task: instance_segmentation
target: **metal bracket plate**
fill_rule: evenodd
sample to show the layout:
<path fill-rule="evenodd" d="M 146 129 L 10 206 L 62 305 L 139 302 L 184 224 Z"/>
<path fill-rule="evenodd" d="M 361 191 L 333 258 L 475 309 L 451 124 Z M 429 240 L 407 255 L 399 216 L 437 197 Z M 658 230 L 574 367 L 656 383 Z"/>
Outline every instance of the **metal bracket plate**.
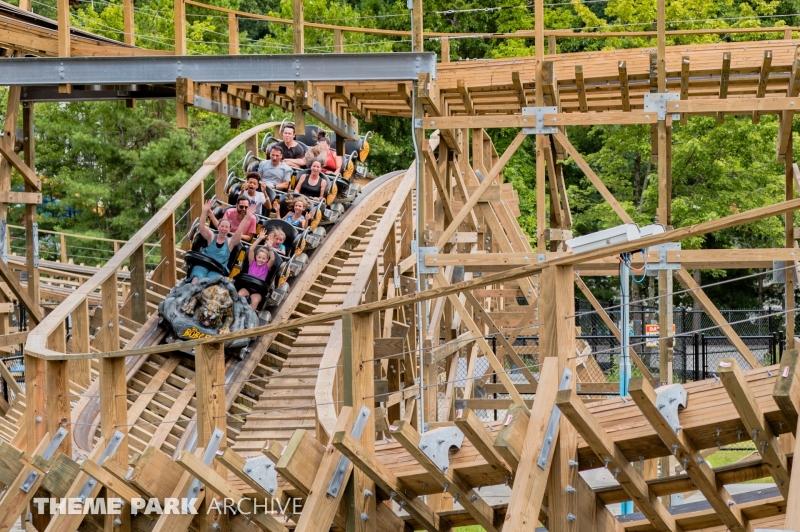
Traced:
<path fill-rule="evenodd" d="M 644 110 L 647 111 L 656 112 L 659 120 L 665 120 L 669 101 L 680 100 L 680 94 L 676 93 L 649 93 L 644 95 Z"/>
<path fill-rule="evenodd" d="M 0 259 L 5 263 L 7 263 L 6 245 L 7 233 L 7 220 L 4 218 L 0 220 Z"/>
<path fill-rule="evenodd" d="M 539 456 L 537 460 L 537 464 L 542 470 L 546 470 L 547 463 L 549 459 L 551 450 L 553 446 L 561 415 L 561 412 L 558 407 L 554 406 L 548 423 L 543 444 Z M 564 367 L 559 385 L 558 391 L 569 389 L 570 384 L 572 377 L 572 372 L 568 369 Z"/>
<path fill-rule="evenodd" d="M 461 448 L 464 439 L 464 435 L 462 431 L 456 427 L 440 427 L 421 435 L 419 446 L 420 450 L 434 463 L 439 470 L 446 472 L 449 468 L 449 451 L 451 447 Z"/>
<path fill-rule="evenodd" d="M 787 271 L 792 271 L 795 285 L 798 285 L 798 268 L 800 268 L 800 262 L 795 261 L 795 268 L 787 268 L 787 261 L 773 261 L 772 282 L 778 284 L 786 284 L 786 275 Z"/>
<path fill-rule="evenodd" d="M 544 120 L 545 114 L 557 114 L 558 110 L 556 106 L 545 106 L 541 107 L 522 107 L 523 124 L 531 121 L 525 116 L 531 116 L 535 119 L 533 121 L 535 125 L 532 127 L 522 127 L 522 133 L 527 135 L 542 134 L 553 134 L 557 132 L 557 125 L 545 125 Z"/>
<path fill-rule="evenodd" d="M 673 384 L 671 385 L 663 386 L 656 390 L 657 396 L 656 401 L 656 405 L 663 418 L 676 433 L 681 429 L 678 413 L 678 406 L 685 408 L 687 404 L 687 393 L 681 384 Z"/>
<path fill-rule="evenodd" d="M 351 461 L 344 456 L 341 456 L 333 477 L 329 485 L 326 493 L 332 497 L 336 497 L 341 489 L 347 469 Z M 362 406 L 356 419 L 350 435 L 357 439 L 360 437 L 366 425 L 371 410 L 367 406 Z"/>
<path fill-rule="evenodd" d="M 101 467 L 106 459 L 115 454 L 124 439 L 124 435 L 120 431 L 116 431 L 98 459 L 97 464 Z M 84 503 L 91 493 L 98 481 L 92 477 L 89 477 L 82 487 L 77 496 L 77 499 L 80 503 Z"/>
<path fill-rule="evenodd" d="M 667 262 L 668 251 L 681 251 L 681 245 L 678 241 L 677 243 L 667 243 L 649 248 L 648 251 L 656 251 L 660 260 L 656 263 L 648 263 L 645 267 L 646 273 L 652 275 L 656 275 L 656 272 L 661 271 L 677 270 L 682 269 L 681 263 L 671 263 Z"/>
<path fill-rule="evenodd" d="M 35 471 L 31 470 L 20 487 L 23 492 L 28 493 L 40 475 Z"/>
<path fill-rule="evenodd" d="M 63 441 L 68 433 L 68 431 L 62 427 L 58 429 L 54 436 L 50 441 L 45 449 L 41 455 L 44 459 L 49 461 L 52 458 L 56 451 Z"/>
<path fill-rule="evenodd" d="M 204 450 L 202 461 L 206 466 L 210 466 L 212 464 L 215 454 L 222 442 L 224 437 L 223 431 L 219 429 L 215 429 L 210 438 L 209 443 Z M 190 486 L 190 487 L 185 498 L 187 506 L 192 499 L 196 499 L 198 497 L 200 489 L 202 483 L 199 479 L 195 478 Z"/>
<path fill-rule="evenodd" d="M 426 255 L 438 253 L 438 248 L 434 247 L 419 247 L 418 242 L 416 241 L 412 241 L 412 253 L 415 253 L 417 258 L 417 266 L 420 274 L 436 274 L 440 271 L 437 266 L 426 266 L 424 260 Z"/>
<path fill-rule="evenodd" d="M 34 222 L 32 225 L 32 231 L 33 253 L 33 264 L 34 268 L 39 268 L 39 248 L 38 227 L 38 223 Z"/>
<path fill-rule="evenodd" d="M 275 469 L 275 464 L 268 456 L 261 456 L 247 461 L 244 467 L 243 471 L 269 494 L 274 495 L 278 486 L 277 472 Z"/>

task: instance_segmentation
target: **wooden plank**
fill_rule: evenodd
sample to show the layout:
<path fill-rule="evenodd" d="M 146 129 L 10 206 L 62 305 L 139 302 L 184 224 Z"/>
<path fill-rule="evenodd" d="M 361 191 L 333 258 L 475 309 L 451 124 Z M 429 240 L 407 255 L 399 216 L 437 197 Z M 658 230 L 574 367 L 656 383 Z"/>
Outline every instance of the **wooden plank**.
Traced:
<path fill-rule="evenodd" d="M 314 481 L 315 476 L 326 453 L 325 447 L 316 440 L 311 432 L 304 430 L 296 430 L 280 455 L 276 463 L 276 470 L 285 478 L 304 493 L 307 494 Z M 265 449 L 264 454 L 268 454 Z"/>
<path fill-rule="evenodd" d="M 455 425 L 460 429 L 485 459 L 487 463 L 501 475 L 511 478 L 515 475 L 510 466 L 494 447 L 494 439 L 488 431 L 483 422 L 480 421 L 472 409 L 457 410 Z"/>
<path fill-rule="evenodd" d="M 509 503 L 509 508 L 506 514 L 504 526 L 507 530 L 529 530 L 536 526 L 553 460 L 553 455 L 556 445 L 550 445 L 546 464 L 543 468 L 538 462 L 540 454 L 545 443 L 546 432 L 550 417 L 555 407 L 555 399 L 559 386 L 559 377 L 558 372 L 559 362 L 557 357 L 547 357 L 542 365 L 539 388 L 533 406 L 520 453 L 520 458 Z M 557 435 L 546 435 L 555 439 Z M 559 518 L 553 515 L 553 520 Z M 552 498 L 550 504 L 554 502 Z"/>
<path fill-rule="evenodd" d="M 680 530 L 675 523 L 675 519 L 652 493 L 642 477 L 637 472 L 573 390 L 564 390 L 557 393 L 556 403 L 558 407 L 587 442 L 597 456 L 601 457 L 605 461 L 607 469 L 613 472 L 616 479 L 645 516 L 658 530 L 671 531 L 676 531 Z"/>
<path fill-rule="evenodd" d="M 764 50 L 764 56 L 760 72 L 758 86 L 756 92 L 756 98 L 763 98 L 765 95 L 770 73 L 772 58 L 772 50 Z M 752 121 L 755 125 L 760 122 L 760 114 L 758 111 L 754 111 L 752 117 Z"/>
<path fill-rule="evenodd" d="M 585 84 L 582 65 L 575 65 L 575 79 L 577 88 L 577 92 L 579 105 L 579 109 L 581 113 L 585 113 L 588 111 L 588 107 L 586 97 L 586 93 Z"/>
<path fill-rule="evenodd" d="M 40 192 L 42 186 L 41 181 L 34 171 L 14 152 L 13 147 L 9 146 L 4 142 L 0 142 L 0 154 L 10 163 L 12 167 L 18 171 L 28 185 L 32 187 L 35 191 Z M 17 197 L 18 194 L 23 194 L 19 197 L 25 198 L 30 197 L 23 193 L 7 191 L 2 191 L 3 196 L 8 198 Z M 38 201 L 31 201 L 32 203 L 42 203 L 41 192 L 37 194 L 30 194 L 31 199 L 38 196 Z M 17 201 L 3 200 L 9 203 L 24 202 L 26 201 Z"/>
<path fill-rule="evenodd" d="M 800 414 L 800 381 L 796 370 L 798 357 L 800 353 L 796 348 L 785 351 L 782 357 L 777 379 L 773 391 L 773 399 L 783 413 L 792 434 L 798 434 L 798 417 Z"/>
<path fill-rule="evenodd" d="M 139 457 L 130 476 L 129 483 L 151 497 L 161 500 L 172 496 L 185 473 L 181 467 L 176 464 L 174 460 L 154 446 L 149 445 Z"/>
<path fill-rule="evenodd" d="M 515 471 L 519 468 L 521 457 L 521 452 L 523 448 L 529 422 L 530 416 L 528 409 L 516 404 L 508 405 L 506 401 L 507 412 L 505 419 L 493 443 L 494 448 L 511 468 Z M 475 409 L 480 407 L 476 405 L 469 408 Z M 478 400 L 472 400 L 474 403 Z"/>
<path fill-rule="evenodd" d="M 451 468 L 443 472 L 439 468 L 433 461 L 419 449 L 420 434 L 404 420 L 389 428 L 391 433 L 404 448 L 414 457 L 439 485 L 467 510 L 477 523 L 489 532 L 499 532 L 495 524 L 495 517 L 493 509 L 485 501 L 476 490 L 472 488 Z"/>
<path fill-rule="evenodd" d="M 728 95 L 728 88 L 730 73 L 731 53 L 726 51 L 723 55 L 723 60 L 720 80 L 719 99 L 726 99 Z M 724 122 L 724 114 L 720 111 L 716 116 L 717 123 L 720 124 Z"/>
<path fill-rule="evenodd" d="M 345 405 L 353 407 L 354 411 L 359 411 L 366 406 L 372 412 L 375 401 L 371 396 L 375 395 L 375 368 L 373 346 L 373 314 L 354 314 L 343 317 L 342 323 L 343 339 L 342 350 L 344 389 L 343 397 Z M 365 490 L 375 493 L 375 484 L 369 475 L 359 469 L 353 471 L 353 484 L 358 487 L 355 491 L 353 504 L 355 515 L 376 516 L 376 497 L 367 497 L 363 495 Z M 362 446 L 369 452 L 375 452 L 375 417 L 370 415 L 359 439 Z M 375 532 L 376 519 L 357 519 L 355 530 L 359 532 Z M 377 269 L 373 270 L 377 275 Z"/>
<path fill-rule="evenodd" d="M 628 82 L 628 76 L 626 62 L 621 60 L 618 64 L 619 79 L 622 102 L 622 107 L 623 111 L 631 111 L 630 102 L 630 98 Z"/>
<path fill-rule="evenodd" d="M 522 83 L 520 75 L 518 71 L 514 71 L 512 74 L 512 84 L 514 88 L 520 107 L 527 107 L 528 103 L 524 87 Z"/>
<path fill-rule="evenodd" d="M 777 439 L 773 433 L 751 391 L 738 364 L 734 359 L 726 358 L 719 361 L 717 369 L 717 373 L 725 388 L 748 433 L 751 437 L 768 468 L 778 488 L 784 497 L 788 496 L 789 478 L 786 457 Z"/>
<path fill-rule="evenodd" d="M 457 91 L 460 96 L 466 110 L 469 115 L 474 114 L 474 107 L 472 99 L 470 95 L 468 87 L 463 79 L 459 79 L 457 82 Z"/>
<path fill-rule="evenodd" d="M 786 110 L 781 112 L 781 117 L 777 143 L 777 155 L 779 163 L 785 157 L 789 144 L 794 116 L 795 112 L 791 110 Z M 800 46 L 796 46 L 795 53 L 792 63 L 790 75 L 786 95 L 791 98 L 797 97 L 800 93 Z"/>
<path fill-rule="evenodd" d="M 704 460 L 702 456 L 691 440 L 681 431 L 676 432 L 666 419 L 656 404 L 656 393 L 652 386 L 642 377 L 632 377 L 629 383 L 630 394 L 634 401 L 668 448 L 672 449 L 676 460 L 683 465 L 685 471 L 718 514 L 722 522 L 733 532 L 744 532 L 749 529 L 739 507 L 734 504 L 729 504 L 733 499 L 716 477 L 708 462 Z"/>
<path fill-rule="evenodd" d="M 342 487 L 333 498 L 325 493 L 338 466 L 341 454 L 335 447 L 329 446 L 326 450 L 322 460 L 315 474 L 314 479 L 301 515 L 296 528 L 297 532 L 327 532 L 330 528 L 339 505 L 346 490 L 344 488 L 352 470 L 352 463 L 347 467 L 343 478 Z M 357 414 L 353 408 L 344 405 L 337 420 L 334 432 L 349 431 L 353 425 Z"/>
<path fill-rule="evenodd" d="M 28 312 L 29 319 L 33 320 L 38 325 L 41 321 L 41 312 L 37 300 L 35 303 L 26 290 L 22 288 L 16 274 L 12 271 L 10 267 L 2 261 L 0 261 L 0 276 L 7 285 L 14 295 L 25 307 Z"/>

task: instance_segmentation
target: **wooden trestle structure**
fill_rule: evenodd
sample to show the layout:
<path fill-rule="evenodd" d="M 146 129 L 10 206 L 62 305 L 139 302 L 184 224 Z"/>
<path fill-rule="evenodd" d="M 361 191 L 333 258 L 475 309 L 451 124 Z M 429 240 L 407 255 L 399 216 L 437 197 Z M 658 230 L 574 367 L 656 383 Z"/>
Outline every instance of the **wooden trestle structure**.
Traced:
<path fill-rule="evenodd" d="M 153 307 L 184 274 L 179 270 L 184 242 L 174 228 L 183 215 L 196 218 L 207 194 L 203 183 L 214 176 L 218 195 L 229 172 L 229 157 L 240 145 L 256 152 L 260 135 L 278 124 L 265 124 L 245 131 L 210 156 L 165 206 L 100 268 L 88 274 L 39 261 L 34 240 L 41 183 L 34 169 L 33 101 L 107 98 L 106 89 L 78 85 L 11 87 L 0 158 L 0 217 L 4 225 L 8 203 L 26 203 L 27 250 L 27 286 L 0 260 L 0 273 L 11 294 L 27 307 L 37 327 L 25 335 L 26 391 L 18 388 L 0 429 L 0 531 L 9 530 L 22 514 L 26 529 L 44 532 L 102 531 L 268 530 L 442 531 L 474 523 L 489 531 L 526 531 L 541 526 L 552 532 L 800 530 L 800 470 L 792 470 L 800 407 L 792 275 L 786 275 L 787 350 L 778 366 L 763 367 L 686 269 L 771 268 L 776 259 L 792 265 L 796 251 L 793 217 L 800 178 L 793 156 L 791 125 L 800 100 L 800 49 L 789 28 L 779 40 L 666 47 L 663 1 L 659 1 L 658 48 L 558 54 L 552 31 L 546 56 L 541 0 L 536 0 L 536 58 L 439 63 L 436 70 L 402 82 L 277 82 L 250 84 L 175 79 L 174 83 L 115 94 L 115 98 L 177 97 L 179 124 L 186 125 L 186 107 L 210 100 L 244 112 L 252 105 L 280 105 L 302 123 L 307 112 L 346 137 L 358 126 L 352 114 L 412 117 L 419 159 L 411 168 L 374 180 L 314 255 L 271 324 L 221 337 L 164 345 Z M 630 397 L 585 401 L 592 395 L 620 391 L 595 371 L 591 351 L 575 339 L 574 289 L 582 291 L 615 334 L 620 333 L 580 277 L 616 274 L 618 254 L 645 247 L 658 263 L 657 246 L 775 216 L 786 216 L 785 249 L 669 251 L 666 260 L 682 269 L 660 272 L 660 371 L 654 374 L 631 349 L 631 357 L 643 376 L 630 380 Z M 775 156 L 787 166 L 784 202 L 688 227 L 671 228 L 671 127 L 695 115 L 780 115 Z M 651 124 L 658 167 L 658 220 L 668 232 L 579 254 L 564 250 L 573 222 L 560 164 L 571 157 L 624 223 L 632 220 L 568 139 L 566 125 Z M 671 306 L 673 274 L 726 336 L 740 357 L 720 361 L 716 379 L 671 386 Z M 8 55 L 140 55 L 148 53 L 133 46 L 133 2 L 125 2 L 126 45 L 67 29 L 68 4 L 59 0 L 60 25 L 9 7 L 2 12 L 10 24 L 0 40 Z M 34 497 L 186 498 L 195 478 L 206 488 L 194 494 L 199 515 L 119 516 L 26 513 Z M 530 134 L 536 138 L 537 250 L 519 228 L 516 193 L 503 179 L 503 168 Z M 705 459 L 712 450 L 747 438 L 755 442 L 755 457 L 714 469 Z M 471 384 L 458 391 L 459 364 L 464 363 L 471 383 L 480 358 L 487 362 L 496 399 L 473 398 Z M 235 515 L 208 510 L 213 499 L 230 498 L 248 513 L 253 498 L 277 501 L 279 514 Z M 38 278 L 47 269 L 78 279 L 69 295 L 44 294 Z M 220 341 L 246 337 L 255 340 L 246 360 L 225 362 Z M 524 127 L 505 152 L 499 154 L 485 130 L 497 127 Z M 776 486 L 732 496 L 725 486 L 771 476 Z M 578 473 L 605 467 L 617 482 L 594 488 Z M 176 2 L 176 53 L 185 53 L 185 3 Z M 670 507 L 670 495 L 697 491 L 708 502 Z M 302 1 L 295 1 L 295 53 L 303 53 Z M 521 353 L 515 337 L 532 330 L 539 336 L 537 348 Z M 13 150 L 20 100 L 23 104 L 23 158 Z M 637 513 L 617 519 L 606 505 L 633 500 Z M 493 505 L 486 494 L 489 486 L 509 486 L 504 503 Z M 11 167 L 25 178 L 26 193 L 10 192 Z M 502 421 L 485 422 L 476 410 L 508 410 Z M 150 272 L 145 259 L 156 243 L 161 262 Z M 47 298 L 61 303 L 44 318 L 39 303 Z M 301 513 L 285 509 L 296 498 L 304 500 Z M 421 1 L 415 1 L 415 28 L 421 28 Z M 414 32 L 414 50 L 421 51 L 422 33 Z M 0 320 L 0 334 L 8 333 L 6 318 Z"/>

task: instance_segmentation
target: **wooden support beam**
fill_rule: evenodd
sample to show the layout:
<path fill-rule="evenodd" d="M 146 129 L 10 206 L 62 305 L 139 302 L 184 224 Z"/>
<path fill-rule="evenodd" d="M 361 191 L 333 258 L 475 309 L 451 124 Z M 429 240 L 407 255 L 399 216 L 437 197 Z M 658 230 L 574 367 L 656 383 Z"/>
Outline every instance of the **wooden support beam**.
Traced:
<path fill-rule="evenodd" d="M 558 357 L 546 357 L 541 369 L 540 383 L 533 406 L 520 453 L 520 458 L 509 503 L 509 507 L 505 517 L 504 528 L 508 530 L 528 530 L 535 527 L 540 514 L 542 502 L 550 473 L 553 465 L 553 456 L 557 445 L 550 445 L 543 466 L 541 454 L 546 443 L 546 438 L 551 438 L 554 442 L 559 434 L 546 434 L 551 415 L 555 412 L 555 400 L 559 387 L 560 381 L 558 373 L 559 362 Z M 550 501 L 551 509 L 555 497 L 565 496 L 561 494 L 555 495 L 551 490 Z M 556 520 L 561 520 L 561 516 L 551 515 L 551 523 Z"/>
<path fill-rule="evenodd" d="M 334 497 L 326 493 L 339 464 L 339 460 L 342 455 L 334 446 L 329 446 L 326 451 L 319 466 L 315 472 L 315 476 L 296 528 L 297 532 L 328 532 L 337 510 L 345 492 L 345 487 L 352 471 L 352 462 L 346 467 L 341 486 Z M 340 412 L 334 429 L 334 433 L 345 431 L 349 432 L 355 421 L 357 413 L 352 407 L 344 406 Z"/>
<path fill-rule="evenodd" d="M 438 165 L 431 150 L 429 149 L 427 141 L 423 141 L 423 155 L 427 169 L 430 173 L 437 188 L 437 192 L 442 204 L 445 218 L 443 222 L 447 225 L 454 219 L 455 215 L 447 193 L 447 186 L 444 181 L 444 176 L 440 173 Z"/>
<path fill-rule="evenodd" d="M 393 425 L 390 429 L 393 436 L 422 466 L 445 491 L 453 496 L 455 502 L 459 503 L 466 509 L 479 525 L 489 532 L 498 532 L 499 528 L 495 522 L 495 514 L 493 509 L 480 495 L 477 491 L 469 486 L 460 475 L 450 468 L 443 472 L 429 457 L 420 450 L 419 446 L 421 435 L 405 421 L 400 421 L 397 425 Z"/>
<path fill-rule="evenodd" d="M 68 367 L 68 361 L 45 361 L 46 402 L 47 406 L 46 415 L 46 427 L 49 434 L 54 435 L 62 428 L 69 432 L 57 449 L 57 453 L 72 455 L 70 442 L 72 437 L 70 431 L 70 393 Z M 50 335 L 48 342 L 49 348 L 61 352 L 66 351 L 66 329 L 63 321 Z"/>
<path fill-rule="evenodd" d="M 174 53 L 179 56 L 187 55 L 186 24 L 186 5 L 185 0 L 174 0 L 174 34 L 175 38 Z"/>
<path fill-rule="evenodd" d="M 774 481 L 783 496 L 787 498 L 789 487 L 789 477 L 786 457 L 776 437 L 773 433 L 751 391 L 735 359 L 727 358 L 718 361 L 717 373 L 725 388 L 748 433 L 769 469 Z"/>
<path fill-rule="evenodd" d="M 579 106 L 580 113 L 584 113 L 588 111 L 584 76 L 583 72 L 582 65 L 575 65 L 575 76 Z"/>
<path fill-rule="evenodd" d="M 56 512 L 51 518 L 44 532 L 53 532 L 72 531 L 78 529 L 85 516 L 81 513 L 75 512 L 68 512 L 64 513 Z M 85 471 L 80 471 L 69 487 L 63 498 L 68 499 L 77 499 L 79 494 L 90 477 Z M 94 448 L 87 459 L 96 462 L 99 458 L 105 448 L 105 439 L 101 437 L 95 444 Z M 89 493 L 87 494 L 87 499 L 93 499 L 97 498 L 102 487 L 102 483 L 96 482 Z M 18 512 L 15 517 L 19 515 Z"/>
<path fill-rule="evenodd" d="M 131 45 L 135 45 L 135 23 L 134 4 L 133 0 L 123 0 L 123 39 L 126 44 Z"/>
<path fill-rule="evenodd" d="M 46 475 L 45 471 L 33 465 L 31 460 L 43 452 L 50 438 L 46 433 L 32 454 L 21 456 L 24 466 L 14 480 L 9 485 L 4 497 L 0 501 L 0 530 L 11 530 L 22 512 L 27 508 L 43 481 Z M 37 476 L 27 489 L 23 489 L 23 485 L 29 482 L 27 476 L 34 472 Z M 48 462 L 44 460 L 40 467 L 48 466 Z"/>
<path fill-rule="evenodd" d="M 689 92 L 690 64 L 690 60 L 688 56 L 683 56 L 681 59 L 681 85 L 680 100 L 684 101 L 688 100 Z M 680 119 L 681 126 L 687 124 L 687 114 L 682 112 Z"/>
<path fill-rule="evenodd" d="M 513 404 L 507 407 L 506 418 L 495 439 L 493 445 L 496 452 L 508 463 L 512 470 L 517 471 L 520 466 L 521 457 L 528 426 L 530 419 L 529 409 L 523 404 Z"/>
<path fill-rule="evenodd" d="M 657 530 L 678 532 L 680 530 L 677 526 L 674 518 L 651 491 L 641 475 L 635 471 L 628 458 L 624 455 L 590 412 L 574 390 L 565 390 L 557 392 L 556 405 L 578 431 L 596 455 L 603 459 L 608 470 L 612 472 L 617 480 L 628 495 Z"/>
<path fill-rule="evenodd" d="M 555 106 L 560 113 L 561 107 L 558 88 L 558 85 L 555 73 L 555 67 L 553 61 L 545 61 L 542 65 L 542 85 L 545 101 L 545 105 Z"/>
<path fill-rule="evenodd" d="M 165 513 L 161 515 L 153 526 L 152 532 L 165 532 L 182 531 L 188 529 L 193 519 L 193 515 L 187 512 L 175 514 L 169 513 Z M 194 481 L 195 476 L 188 471 L 184 471 L 170 496 L 171 498 L 184 499 L 188 499 L 189 490 Z M 192 497 L 189 501 L 188 506 L 196 511 L 204 500 L 206 494 L 205 490 L 201 490 L 195 497 L 192 493 Z M 196 457 L 202 455 L 204 448 L 200 447 L 194 452 Z"/>
<path fill-rule="evenodd" d="M 690 294 L 693 298 L 711 319 L 714 324 L 719 326 L 720 330 L 752 368 L 762 367 L 761 365 L 750 350 L 712 302 L 690 274 L 684 269 L 674 271 L 675 276 L 683 287 L 690 291 Z"/>
<path fill-rule="evenodd" d="M 756 98 L 763 98 L 765 95 L 770 73 L 772 58 L 772 50 L 765 50 L 759 77 L 759 81 L 756 93 Z M 752 117 L 752 121 L 755 125 L 760 122 L 760 114 L 758 111 L 754 111 Z"/>
<path fill-rule="evenodd" d="M 477 204 L 483 194 L 489 187 L 493 185 L 494 180 L 500 173 L 507 163 L 528 136 L 520 132 L 515 138 L 495 165 L 493 165 L 488 175 L 484 177 L 484 180 L 475 192 L 458 212 L 452 221 L 443 232 L 435 247 L 441 250 L 460 226 L 464 220 Z"/>
<path fill-rule="evenodd" d="M 472 99 L 470 95 L 468 87 L 463 79 L 457 79 L 457 90 L 460 96 L 466 111 L 470 115 L 474 114 L 474 107 Z"/>
<path fill-rule="evenodd" d="M 448 298 L 454 309 L 461 317 L 463 322 L 475 337 L 475 341 L 484 353 L 484 355 L 494 372 L 496 372 L 499 379 L 506 387 L 509 394 L 516 403 L 524 404 L 522 397 L 517 391 L 514 383 L 511 379 L 506 370 L 504 365 L 500 363 L 493 350 L 485 338 L 481 329 L 473 320 L 470 314 L 457 295 L 449 295 Z M 448 284 L 442 273 L 438 273 L 436 276 L 437 281 L 440 286 L 445 286 Z M 511 352 L 516 355 L 512 348 Z M 524 363 L 520 364 L 525 367 Z M 519 363 L 523 362 L 519 359 Z"/>
<path fill-rule="evenodd" d="M 255 512 L 253 506 L 253 499 L 244 497 L 244 494 L 230 484 L 227 479 L 218 474 L 215 470 L 205 464 L 197 457 L 188 451 L 183 451 L 181 456 L 175 461 L 190 474 L 204 483 L 206 487 L 239 505 L 243 514 L 249 517 L 263 530 L 267 532 L 287 532 L 287 528 L 269 513 Z"/>
<path fill-rule="evenodd" d="M 725 52 L 723 55 L 723 60 L 720 81 L 719 99 L 726 99 L 728 94 L 728 88 L 730 73 L 731 52 Z M 720 124 L 724 122 L 724 114 L 720 111 L 716 116 L 717 123 Z"/>
<path fill-rule="evenodd" d="M 393 494 L 396 499 L 401 502 L 401 508 L 408 512 L 420 525 L 430 532 L 440 531 L 441 527 L 439 517 L 424 501 L 411 491 L 388 469 L 375 457 L 374 453 L 369 451 L 360 444 L 360 442 L 344 431 L 340 431 L 333 434 L 332 445 L 353 462 L 359 470 L 363 471 L 382 491 L 388 494 Z"/>
<path fill-rule="evenodd" d="M 518 71 L 512 71 L 512 84 L 516 93 L 517 98 L 521 108 L 528 106 L 528 101 L 525 93 L 525 89 L 521 80 L 520 75 Z"/>
<path fill-rule="evenodd" d="M 238 18 L 235 13 L 228 13 L 228 29 L 229 49 L 228 53 L 231 55 L 239 55 L 239 29 Z"/>
<path fill-rule="evenodd" d="M 13 147 L 4 142 L 0 142 L 0 153 L 14 169 L 16 169 L 23 178 L 27 184 L 37 191 L 41 191 L 41 180 L 29 166 L 14 152 Z M 12 199 L 17 197 L 25 198 L 28 196 L 15 196 L 6 196 L 10 199 L 2 201 L 9 203 L 16 203 L 25 202 Z M 41 203 L 41 194 L 38 194 L 38 200 L 34 203 Z M 14 194 L 7 191 L 2 192 L 7 193 Z"/>
<path fill-rule="evenodd" d="M 792 434 L 798 434 L 798 418 L 800 415 L 800 375 L 797 374 L 797 364 L 800 353 L 797 349 L 790 349 L 783 353 L 777 379 L 773 391 L 773 398 L 783 413 Z"/>
<path fill-rule="evenodd" d="M 343 394 L 344 404 L 357 411 L 365 407 L 372 411 L 376 400 L 370 396 L 375 395 L 375 372 L 373 334 L 373 314 L 354 314 L 344 316 L 342 320 L 342 349 L 344 392 Z M 354 489 L 353 499 L 347 502 L 353 507 L 355 516 L 369 516 L 366 521 L 360 518 L 355 520 L 359 531 L 375 531 L 376 497 L 364 497 L 365 490 L 375 493 L 374 482 L 367 473 L 361 470 L 354 470 L 351 478 Z M 370 415 L 359 439 L 362 446 L 369 452 L 375 452 L 375 417 Z M 377 276 L 377 269 L 372 270 Z M 373 286 L 377 282 L 373 279 Z M 370 524 L 369 517 L 373 517 Z"/>
<path fill-rule="evenodd" d="M 171 497 L 184 476 L 185 472 L 172 458 L 153 446 L 149 444 L 139 456 L 134 465 L 133 471 L 128 480 L 131 485 L 145 493 L 150 497 L 161 499 Z"/>
<path fill-rule="evenodd" d="M 622 107 L 623 111 L 630 111 L 630 100 L 627 67 L 625 61 L 620 61 L 618 64 L 619 79 L 622 102 Z"/>
<path fill-rule="evenodd" d="M 477 299 L 471 292 L 465 291 L 463 294 L 467 303 L 468 303 L 484 326 L 489 328 L 489 333 L 494 335 L 501 348 L 496 355 L 501 356 L 508 356 L 512 363 L 516 365 L 521 373 L 529 381 L 527 382 L 535 387 L 537 380 L 524 361 L 519 356 L 513 346 L 501 331 Z M 446 282 L 440 273 L 438 276 L 439 282 Z"/>
<path fill-rule="evenodd" d="M 28 313 L 29 318 L 38 325 L 41 321 L 41 311 L 38 302 L 33 300 L 28 293 L 20 284 L 17 276 L 13 270 L 6 264 L 0 260 L 0 276 L 14 295 L 23 305 Z"/>
<path fill-rule="evenodd" d="M 475 447 L 484 458 L 489 465 L 496 470 L 499 474 L 509 478 L 513 478 L 514 473 L 508 462 L 498 453 L 494 446 L 494 440 L 484 423 L 480 421 L 472 409 L 465 409 L 457 412 L 455 421 L 455 425 L 464 433 L 467 438 Z"/>
<path fill-rule="evenodd" d="M 777 145 L 777 156 L 778 162 L 782 162 L 786 155 L 790 140 L 793 121 L 795 112 L 792 110 L 785 110 L 781 112 L 780 128 L 779 126 Z M 800 45 L 795 50 L 795 55 L 792 62 L 791 71 L 786 96 L 792 98 L 797 97 L 800 93 Z"/>
<path fill-rule="evenodd" d="M 578 151 L 569 141 L 565 135 L 561 133 L 557 133 L 553 135 L 555 140 L 565 149 L 607 202 L 624 223 L 629 223 L 634 221 L 624 209 L 618 201 L 592 169 Z"/>
<path fill-rule="evenodd" d="M 745 532 L 751 530 L 746 520 L 742 515 L 741 509 L 731 503 L 733 499 L 721 482 L 719 482 L 709 464 L 701 455 L 699 451 L 683 431 L 675 431 L 656 404 L 657 396 L 652 386 L 640 376 L 630 378 L 629 387 L 630 395 L 650 424 L 678 461 L 682 464 L 686 472 L 709 503 L 714 508 L 722 522 L 732 532 Z M 661 388 L 660 392 L 665 394 L 666 388 Z M 675 383 L 670 386 L 681 386 Z M 679 406 L 673 405 L 676 410 Z"/>

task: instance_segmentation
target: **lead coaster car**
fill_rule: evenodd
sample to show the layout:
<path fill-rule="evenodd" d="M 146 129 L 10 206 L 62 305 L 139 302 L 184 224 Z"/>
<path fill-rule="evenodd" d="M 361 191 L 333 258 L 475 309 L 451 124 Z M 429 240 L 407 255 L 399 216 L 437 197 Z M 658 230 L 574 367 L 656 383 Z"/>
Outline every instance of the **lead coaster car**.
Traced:
<path fill-rule="evenodd" d="M 194 284 L 183 282 L 176 285 L 159 305 L 158 312 L 161 319 L 159 324 L 172 331 L 175 337 L 182 340 L 199 339 L 252 328 L 258 325 L 258 317 L 244 298 L 239 296 L 233 282 L 224 276 L 213 279 L 203 279 Z M 224 343 L 226 350 L 244 349 L 249 343 L 249 338 L 243 338 Z"/>

